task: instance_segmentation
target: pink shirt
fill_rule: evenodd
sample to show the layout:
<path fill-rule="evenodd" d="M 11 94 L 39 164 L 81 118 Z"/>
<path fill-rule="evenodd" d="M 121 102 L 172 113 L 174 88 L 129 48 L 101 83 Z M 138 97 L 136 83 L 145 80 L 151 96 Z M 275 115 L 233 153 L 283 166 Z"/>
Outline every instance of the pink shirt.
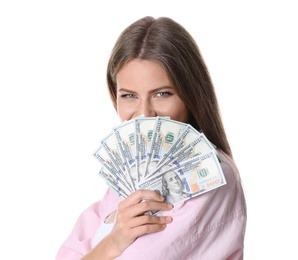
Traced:
<path fill-rule="evenodd" d="M 160 213 L 166 215 L 171 215 L 173 218 L 173 222 L 167 225 L 166 229 L 160 232 L 145 235 L 140 237 L 124 251 L 122 255 L 116 259 L 151 259 L 161 259 L 182 260 L 195 259 L 220 260 L 225 259 L 234 260 L 243 259 L 243 253 L 246 222 L 246 203 L 237 169 L 232 161 L 228 159 L 225 155 L 219 152 L 222 167 L 227 183 L 228 184 L 178 204 L 170 211 Z M 56 260 L 72 260 L 79 259 L 92 249 L 92 240 L 98 228 L 108 215 L 116 209 L 118 204 L 122 199 L 113 190 L 109 188 L 101 201 L 95 203 L 82 213 L 78 219 L 71 233 L 59 250 L 57 254 Z"/>

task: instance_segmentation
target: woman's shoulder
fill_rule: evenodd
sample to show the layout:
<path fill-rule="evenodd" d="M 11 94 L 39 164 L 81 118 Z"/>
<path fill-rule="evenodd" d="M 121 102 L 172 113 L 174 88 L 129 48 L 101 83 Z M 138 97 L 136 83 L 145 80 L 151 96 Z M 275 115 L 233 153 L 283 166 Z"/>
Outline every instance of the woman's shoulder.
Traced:
<path fill-rule="evenodd" d="M 229 186 L 241 182 L 239 171 L 235 162 L 233 159 L 233 158 L 226 154 L 222 151 L 218 149 L 217 150 L 217 155 L 223 172 Z"/>

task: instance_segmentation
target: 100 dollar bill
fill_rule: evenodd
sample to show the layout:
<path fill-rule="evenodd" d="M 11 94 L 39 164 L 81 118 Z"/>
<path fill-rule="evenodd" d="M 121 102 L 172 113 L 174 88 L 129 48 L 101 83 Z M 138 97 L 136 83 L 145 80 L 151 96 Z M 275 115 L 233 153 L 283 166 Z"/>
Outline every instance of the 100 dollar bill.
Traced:
<path fill-rule="evenodd" d="M 147 158 L 151 145 L 153 133 L 155 126 L 157 118 L 155 117 L 151 117 L 147 118 L 136 118 L 135 121 L 135 146 L 136 166 L 138 182 L 144 179 L 145 175 Z"/>
<path fill-rule="evenodd" d="M 162 194 L 169 203 L 175 204 L 207 192 L 226 184 L 226 181 L 217 157 L 216 152 L 212 150 L 209 152 L 190 159 L 179 164 L 167 165 L 159 174 L 148 179 L 138 185 L 138 189 L 150 189 Z"/>
<path fill-rule="evenodd" d="M 135 187 L 137 180 L 138 182 L 136 163 L 136 158 L 135 129 L 135 120 L 131 120 L 125 122 L 118 126 L 113 128 L 113 132 L 115 136 L 118 148 L 127 173 L 130 177 L 130 180 L 135 191 Z"/>
<path fill-rule="evenodd" d="M 168 152 L 167 156 L 162 159 L 159 163 L 156 168 L 148 177 L 155 175 L 165 166 L 174 164 L 175 165 L 179 164 L 180 162 L 188 160 L 192 158 L 209 152 L 215 150 L 212 144 L 208 140 L 203 133 L 200 133 L 196 131 L 194 132 L 192 128 L 188 128 L 178 139 L 175 145 L 173 145 L 171 150 Z M 176 144 L 181 149 L 176 149 Z M 187 136 L 183 134 L 188 133 Z M 187 143 L 186 139 L 189 139 Z"/>
<path fill-rule="evenodd" d="M 150 149 L 147 158 L 145 174 L 146 178 L 154 172 L 156 168 L 160 161 L 160 159 L 168 153 L 172 146 L 177 140 L 182 132 L 187 126 L 187 124 L 173 120 L 161 117 L 157 117 L 157 119 L 154 130 Z"/>

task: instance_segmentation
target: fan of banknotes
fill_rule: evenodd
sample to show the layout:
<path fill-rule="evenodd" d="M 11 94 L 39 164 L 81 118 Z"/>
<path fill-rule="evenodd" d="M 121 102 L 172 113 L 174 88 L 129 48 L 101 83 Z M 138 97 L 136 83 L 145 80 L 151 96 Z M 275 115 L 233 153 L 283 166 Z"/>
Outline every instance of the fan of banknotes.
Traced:
<path fill-rule="evenodd" d="M 100 145 L 93 154 L 102 166 L 99 173 L 104 179 L 108 185 L 125 198 L 138 189 L 149 189 L 157 192 L 164 196 L 166 201 L 176 204 L 214 189 L 226 184 L 226 181 L 220 163 L 220 159 L 213 144 L 208 140 L 204 134 L 198 131 L 189 124 L 173 120 L 168 117 L 145 117 L 141 116 L 122 123 L 113 128 L 111 132 L 104 138 L 100 141 Z"/>

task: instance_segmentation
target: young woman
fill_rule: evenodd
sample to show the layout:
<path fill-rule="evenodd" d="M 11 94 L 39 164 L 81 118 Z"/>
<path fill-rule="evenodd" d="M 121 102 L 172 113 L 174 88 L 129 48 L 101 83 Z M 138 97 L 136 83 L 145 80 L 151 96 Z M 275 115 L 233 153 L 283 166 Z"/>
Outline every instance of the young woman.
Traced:
<path fill-rule="evenodd" d="M 109 188 L 102 200 L 93 204 L 81 214 L 71 233 L 59 250 L 56 259 L 177 259 L 243 259 L 243 255 L 246 220 L 246 205 L 240 179 L 224 129 L 214 88 L 206 66 L 194 39 L 183 27 L 171 19 L 163 17 L 157 19 L 145 17 L 127 27 L 118 39 L 113 49 L 107 69 L 107 81 L 111 98 L 121 120 L 129 120 L 142 114 L 146 117 L 167 116 L 174 120 L 190 124 L 205 135 L 215 146 L 221 160 L 221 165 L 227 184 L 221 187 L 175 205 L 164 202 L 164 198 L 154 191 L 146 190 L 138 190 L 124 199 Z M 143 214 L 148 211 L 160 211 L 155 215 Z"/>

